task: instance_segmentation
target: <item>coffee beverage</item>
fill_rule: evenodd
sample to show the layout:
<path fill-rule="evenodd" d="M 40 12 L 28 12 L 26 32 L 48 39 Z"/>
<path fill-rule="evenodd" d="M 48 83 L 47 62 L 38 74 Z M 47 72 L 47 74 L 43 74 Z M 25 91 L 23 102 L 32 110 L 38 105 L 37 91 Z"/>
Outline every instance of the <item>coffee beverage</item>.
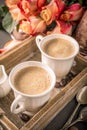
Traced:
<path fill-rule="evenodd" d="M 34 66 L 30 66 L 25 68 L 24 68 L 17 72 L 17 73 L 14 78 L 14 85 L 17 90 L 23 93 L 31 95 L 34 95 L 42 93 L 47 90 L 50 86 L 51 85 L 50 76 L 48 72 L 44 69 L 40 67 Z"/>
<path fill-rule="evenodd" d="M 66 58 L 72 56 L 75 51 L 75 47 L 70 43 L 71 42 L 67 40 L 62 38 L 54 38 L 56 39 L 49 40 L 44 44 L 43 48 L 42 48 L 44 52 L 50 56 L 57 58 Z"/>
<path fill-rule="evenodd" d="M 11 71 L 9 75 L 9 83 L 11 87 L 14 92 L 14 95 L 15 97 L 11 105 L 11 112 L 15 114 L 22 113 L 22 112 L 28 114 L 29 116 L 33 116 L 45 103 L 47 103 L 51 96 L 51 93 L 55 86 L 56 81 L 56 77 L 53 71 L 50 67 L 43 63 L 38 61 L 27 61 L 22 63 L 21 63 L 15 66 Z"/>

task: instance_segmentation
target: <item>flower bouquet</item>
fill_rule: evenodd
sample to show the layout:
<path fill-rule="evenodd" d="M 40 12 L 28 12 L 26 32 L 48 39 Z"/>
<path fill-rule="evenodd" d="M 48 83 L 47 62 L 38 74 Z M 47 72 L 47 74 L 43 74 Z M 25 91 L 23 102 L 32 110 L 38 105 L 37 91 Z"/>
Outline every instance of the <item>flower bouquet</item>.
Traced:
<path fill-rule="evenodd" d="M 33 36 L 44 33 L 46 35 L 48 35 L 52 33 L 61 33 L 69 35 L 72 35 L 73 31 L 77 25 L 81 18 L 83 14 L 85 9 L 84 2 L 81 0 L 11 0 L 5 0 L 6 6 L 0 8 L 0 12 L 2 21 L 2 26 L 7 32 L 11 34 L 13 39 L 17 41 L 19 41 L 23 40 L 28 37 Z M 8 47 L 8 49 L 13 46 L 15 45 L 12 42 L 9 48 L 7 45 L 5 48 L 1 49 L 0 50 L 1 53 L 5 51 Z"/>

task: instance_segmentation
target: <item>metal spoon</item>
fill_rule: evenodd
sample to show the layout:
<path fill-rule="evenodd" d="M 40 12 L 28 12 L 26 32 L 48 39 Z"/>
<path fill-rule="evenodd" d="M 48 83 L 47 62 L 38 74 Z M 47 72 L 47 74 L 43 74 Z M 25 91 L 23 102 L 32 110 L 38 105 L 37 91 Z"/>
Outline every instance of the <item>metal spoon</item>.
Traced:
<path fill-rule="evenodd" d="M 70 126 L 72 126 L 78 122 L 83 122 L 83 121 L 87 122 L 87 107 L 86 107 L 82 109 L 79 115 L 79 117 L 68 126 L 63 130 L 67 130 Z"/>
<path fill-rule="evenodd" d="M 87 86 L 84 86 L 84 87 L 80 89 L 76 96 L 76 98 L 78 102 L 78 103 L 75 109 L 72 114 L 68 120 L 65 124 L 60 130 L 65 130 L 65 129 L 72 121 L 80 105 L 85 104 L 87 104 Z"/>

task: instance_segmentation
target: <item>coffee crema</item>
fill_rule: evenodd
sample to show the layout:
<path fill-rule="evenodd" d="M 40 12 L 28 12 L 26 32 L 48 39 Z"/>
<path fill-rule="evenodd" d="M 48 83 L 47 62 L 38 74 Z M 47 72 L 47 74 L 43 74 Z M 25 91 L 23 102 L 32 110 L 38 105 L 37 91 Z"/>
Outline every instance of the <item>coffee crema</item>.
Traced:
<path fill-rule="evenodd" d="M 26 94 L 33 95 L 39 94 L 44 92 L 45 91 L 50 87 L 51 83 L 50 76 L 48 72 L 44 69 L 40 67 L 34 66 L 30 66 L 28 67 L 21 69 L 23 70 L 18 71 L 14 78 L 14 84 L 16 89 L 21 92 Z"/>
<path fill-rule="evenodd" d="M 43 48 L 42 48 L 44 52 L 50 56 L 57 58 L 66 58 L 72 56 L 75 51 L 75 49 L 74 45 L 71 44 L 70 41 L 67 40 L 62 38 L 54 38 L 56 39 L 52 39 L 48 41 L 44 44 Z"/>

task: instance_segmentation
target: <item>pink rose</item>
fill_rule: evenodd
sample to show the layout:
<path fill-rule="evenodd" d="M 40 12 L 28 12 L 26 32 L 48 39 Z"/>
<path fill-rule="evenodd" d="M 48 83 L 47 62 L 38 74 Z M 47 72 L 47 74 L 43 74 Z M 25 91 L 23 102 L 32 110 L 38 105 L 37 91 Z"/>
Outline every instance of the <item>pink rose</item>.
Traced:
<path fill-rule="evenodd" d="M 47 34 L 52 34 L 50 33 L 54 34 L 52 33 L 64 34 L 71 35 L 72 33 L 72 25 L 69 23 L 59 20 L 56 21 L 57 24 L 55 28 L 51 31 L 48 31 Z"/>
<path fill-rule="evenodd" d="M 40 14 L 41 18 L 45 21 L 47 25 L 51 24 L 51 22 L 57 18 L 58 18 L 58 17 L 63 9 L 64 9 L 65 5 L 65 3 L 61 0 L 53 0 L 46 6 L 42 7 L 42 10 Z"/>
<path fill-rule="evenodd" d="M 66 9 L 63 13 L 62 15 L 61 13 L 60 19 L 66 21 L 74 21 L 79 20 L 82 16 L 84 11 L 83 7 L 78 3 L 74 3 L 76 4 L 73 4 Z"/>
<path fill-rule="evenodd" d="M 39 33 L 43 33 L 46 29 L 46 24 L 44 20 L 43 20 L 39 17 L 31 16 L 30 18 L 29 16 L 29 21 L 25 20 L 26 21 L 22 20 L 22 22 L 20 24 L 20 29 L 27 34 L 32 35 L 38 34 Z"/>

